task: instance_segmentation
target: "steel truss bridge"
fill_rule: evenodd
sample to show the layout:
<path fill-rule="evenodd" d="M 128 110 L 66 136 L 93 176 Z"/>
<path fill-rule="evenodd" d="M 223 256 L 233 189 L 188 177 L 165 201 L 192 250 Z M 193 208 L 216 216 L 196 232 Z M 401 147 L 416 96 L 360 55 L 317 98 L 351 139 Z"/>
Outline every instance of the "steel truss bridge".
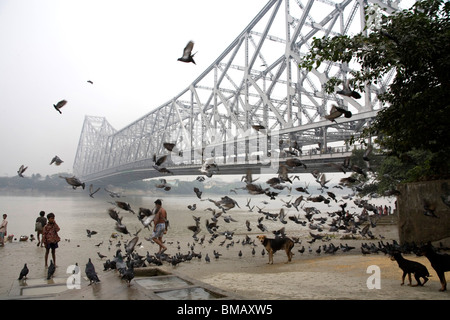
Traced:
<path fill-rule="evenodd" d="M 297 157 L 311 167 L 333 168 L 324 164 L 330 161 L 340 161 L 351 153 L 345 145 L 345 140 L 358 135 L 373 119 L 382 106 L 377 96 L 385 91 L 393 75 L 380 80 L 377 85 L 366 85 L 359 100 L 333 93 L 326 93 L 323 85 L 333 76 L 344 80 L 348 77 L 352 66 L 330 62 L 310 71 L 299 68 L 299 61 L 309 52 L 313 38 L 343 34 L 349 35 L 364 32 L 368 5 L 377 5 L 382 12 L 390 14 L 398 9 L 398 1 L 372 0 L 270 0 L 249 24 L 210 66 L 184 90 L 165 103 L 120 130 L 114 129 L 105 118 L 86 116 L 83 126 L 74 163 L 73 172 L 81 181 L 104 184 L 117 184 L 129 181 L 160 176 L 163 174 L 154 169 L 154 156 L 170 155 L 163 165 L 176 175 L 200 175 L 199 169 L 205 161 L 214 161 L 219 167 L 218 174 L 244 174 L 248 167 L 256 173 L 272 168 L 297 152 Z M 329 112 L 333 103 L 353 112 L 351 118 L 341 117 L 332 122 L 324 118 Z M 168 142 L 177 145 L 170 153 L 163 144 Z M 259 132 L 254 126 L 261 126 Z"/>

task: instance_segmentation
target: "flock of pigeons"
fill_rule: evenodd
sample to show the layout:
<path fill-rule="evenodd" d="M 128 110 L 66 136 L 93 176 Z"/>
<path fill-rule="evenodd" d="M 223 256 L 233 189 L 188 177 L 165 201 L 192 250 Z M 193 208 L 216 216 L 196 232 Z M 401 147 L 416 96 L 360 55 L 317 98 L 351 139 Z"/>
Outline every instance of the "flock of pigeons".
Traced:
<path fill-rule="evenodd" d="M 278 213 L 272 213 L 257 206 L 258 217 L 256 227 L 262 232 L 270 232 L 263 222 L 265 221 L 281 222 L 281 229 L 271 231 L 275 237 L 286 237 L 285 226 L 289 220 L 298 225 L 309 228 L 311 239 L 307 242 L 311 244 L 318 240 L 329 241 L 330 236 L 321 234 L 328 220 L 329 232 L 334 233 L 340 231 L 370 239 L 376 238 L 369 229 L 376 226 L 375 215 L 369 215 L 370 210 L 376 214 L 376 207 L 363 200 L 355 200 L 354 203 L 360 208 L 364 209 L 361 214 L 351 214 L 346 210 L 347 204 L 343 199 L 338 200 L 333 192 L 329 191 L 328 182 L 325 173 L 311 172 L 319 186 L 320 194 L 316 196 L 311 195 L 307 186 L 294 188 L 302 194 L 294 200 L 282 201 L 285 208 L 293 208 L 298 212 L 303 209 L 305 220 L 301 218 L 301 214 L 288 216 L 282 207 Z M 199 217 L 193 216 L 195 224 L 187 227 L 193 234 L 194 243 L 188 245 L 190 249 L 187 254 L 178 253 L 174 255 L 160 254 L 141 256 L 134 250 L 139 244 L 138 230 L 133 238 L 123 243 L 125 255 L 122 255 L 121 242 L 117 243 L 118 249 L 112 259 L 107 259 L 104 264 L 104 271 L 113 269 L 118 271 L 120 276 L 129 285 L 134 276 L 134 268 L 150 264 L 161 265 L 165 260 L 175 266 L 180 263 L 194 258 L 202 259 L 202 254 L 194 252 L 196 242 L 203 246 L 206 234 L 199 238 L 198 236 L 202 229 Z M 266 195 L 271 200 L 275 200 L 282 190 L 288 188 L 290 196 L 296 177 L 300 180 L 299 176 L 291 176 L 290 172 L 297 167 L 308 168 L 299 158 L 293 157 L 281 164 L 278 175 L 266 181 L 266 188 L 255 182 L 260 178 L 254 179 L 250 170 L 240 179 L 246 184 L 241 188 L 251 195 Z M 219 231 L 219 217 L 226 223 L 237 222 L 228 212 L 235 207 L 240 207 L 237 201 L 228 196 L 224 196 L 219 200 L 203 199 L 201 190 L 196 187 L 193 191 L 199 200 L 212 202 L 216 208 L 208 208 L 213 214 L 204 224 L 211 237 L 208 242 L 211 243 L 221 235 L 226 238 L 218 245 L 222 246 L 228 241 L 227 248 L 241 241 L 234 241 L 234 231 Z M 341 209 L 330 213 L 325 217 L 313 206 L 305 206 L 306 203 L 315 203 L 322 202 L 328 205 L 331 201 L 344 203 L 339 205 Z M 331 243 L 317 247 L 315 251 L 318 255 L 322 252 L 333 254 L 338 251 L 346 252 L 356 248 L 341 244 L 337 246 Z M 108 214 L 115 222 L 115 230 L 119 233 L 131 235 L 116 209 L 109 209 Z M 137 216 L 143 227 L 149 229 L 154 217 L 152 210 L 140 207 Z M 352 117 L 352 112 L 334 104 L 329 114 L 324 117 L 332 121 L 343 115 L 347 118 Z M 203 162 L 200 172 L 210 178 L 219 171 L 218 165 L 212 159 Z M 85 274 L 91 284 L 101 282 L 90 257 L 85 268 Z M 347 161 L 341 164 L 332 164 L 345 173 L 349 172 L 366 175 L 366 171 Z M 194 42 L 189 41 L 178 61 L 195 64 L 192 53 Z M 153 168 L 163 174 L 172 174 L 164 165 L 167 155 L 157 158 L 155 154 Z M 361 98 L 360 94 L 350 88 L 348 80 L 341 91 L 337 91 L 338 94 L 357 99 Z M 359 180 L 353 176 L 341 179 L 336 188 L 352 187 Z M 80 187 L 85 190 L 85 184 L 75 177 L 61 177 L 74 189 Z M 242 245 L 250 245 L 254 256 L 257 244 L 247 234 L 242 241 Z M 110 202 L 121 209 L 136 214 L 129 204 L 121 201 Z M 363 243 L 361 250 L 363 254 L 377 252 L 373 247 Z M 156 187 L 168 191 L 172 188 L 164 178 Z M 25 280 L 29 271 L 26 264 L 19 274 L 19 280 Z M 52 106 L 59 112 L 68 103 L 65 99 Z M 364 155 L 368 170 L 370 172 L 369 157 L 372 150 L 370 146 Z M 165 143 L 164 147 L 170 152 L 179 152 L 174 144 Z M 56 155 L 49 164 L 59 166 L 63 161 Z M 48 280 L 52 277 L 55 270 L 52 260 L 48 270 Z M 89 186 L 89 196 L 93 197 L 100 189 Z M 247 232 L 253 231 L 251 223 L 247 218 L 245 225 Z M 27 168 L 23 164 L 18 171 L 18 175 L 22 177 Z M 104 189 L 113 198 L 119 198 L 120 194 Z M 196 211 L 197 204 L 188 205 L 189 211 Z M 89 238 L 97 233 L 93 230 L 86 230 Z M 302 243 L 301 237 L 292 237 L 295 243 Z M 214 258 L 218 260 L 221 254 L 214 249 Z M 251 212 L 256 206 L 250 206 L 251 198 L 246 205 Z M 207 253 L 204 258 L 207 263 L 212 261 Z M 304 244 L 298 251 L 303 254 L 305 250 Z M 254 126 L 254 130 L 263 130 L 262 126 Z M 200 175 L 197 180 L 201 182 L 206 179 Z M 98 252 L 99 259 L 107 258 Z M 80 272 L 78 265 L 74 272 Z M 239 258 L 244 254 L 239 250 Z M 312 254 L 312 247 L 307 249 Z M 178 249 L 182 248 L 178 241 Z M 238 189 L 230 190 L 236 193 Z M 265 254 L 264 248 L 260 254 Z"/>

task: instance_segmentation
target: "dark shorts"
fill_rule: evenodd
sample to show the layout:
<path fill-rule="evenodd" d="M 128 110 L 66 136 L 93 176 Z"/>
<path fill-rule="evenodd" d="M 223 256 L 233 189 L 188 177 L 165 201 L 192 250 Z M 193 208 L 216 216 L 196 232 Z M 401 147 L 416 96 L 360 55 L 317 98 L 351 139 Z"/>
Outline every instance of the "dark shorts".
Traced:
<path fill-rule="evenodd" d="M 45 245 L 46 249 L 50 249 L 54 250 L 54 249 L 58 248 L 58 243 L 49 243 Z"/>

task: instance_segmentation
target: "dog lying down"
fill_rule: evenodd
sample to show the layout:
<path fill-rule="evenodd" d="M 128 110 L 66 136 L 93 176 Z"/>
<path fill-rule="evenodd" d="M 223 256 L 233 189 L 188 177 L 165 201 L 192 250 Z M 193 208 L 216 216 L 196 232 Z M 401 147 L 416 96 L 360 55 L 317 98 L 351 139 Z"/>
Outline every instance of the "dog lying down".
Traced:
<path fill-rule="evenodd" d="M 269 255 L 269 264 L 273 264 L 273 255 L 276 251 L 284 249 L 288 258 L 288 260 L 286 263 L 291 261 L 293 254 L 291 251 L 294 246 L 294 242 L 290 239 L 286 237 L 268 238 L 264 235 L 259 235 L 257 237 L 263 245 L 267 251 Z"/>

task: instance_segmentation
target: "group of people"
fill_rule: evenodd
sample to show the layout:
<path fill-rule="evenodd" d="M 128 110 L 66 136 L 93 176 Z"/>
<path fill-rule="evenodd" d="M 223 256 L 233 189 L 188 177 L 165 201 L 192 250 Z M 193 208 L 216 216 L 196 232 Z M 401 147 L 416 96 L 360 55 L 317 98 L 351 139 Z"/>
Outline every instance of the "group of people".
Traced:
<path fill-rule="evenodd" d="M 61 240 L 58 234 L 60 228 L 56 222 L 54 213 L 48 213 L 45 217 L 45 211 L 40 211 L 39 216 L 36 220 L 35 225 L 35 230 L 37 234 L 37 246 L 44 247 L 46 248 L 45 257 L 45 267 L 48 268 L 48 257 L 51 250 L 53 262 L 56 267 L 56 251 L 59 241 Z M 153 220 L 154 227 L 153 229 L 152 240 L 159 245 L 158 255 L 164 253 L 167 249 L 163 243 L 163 236 L 167 231 L 168 223 L 166 210 L 162 206 L 162 201 L 158 198 L 155 202 L 155 216 Z M 0 246 L 4 246 L 4 238 L 7 234 L 7 214 L 3 214 L 3 220 L 0 226 Z"/>

